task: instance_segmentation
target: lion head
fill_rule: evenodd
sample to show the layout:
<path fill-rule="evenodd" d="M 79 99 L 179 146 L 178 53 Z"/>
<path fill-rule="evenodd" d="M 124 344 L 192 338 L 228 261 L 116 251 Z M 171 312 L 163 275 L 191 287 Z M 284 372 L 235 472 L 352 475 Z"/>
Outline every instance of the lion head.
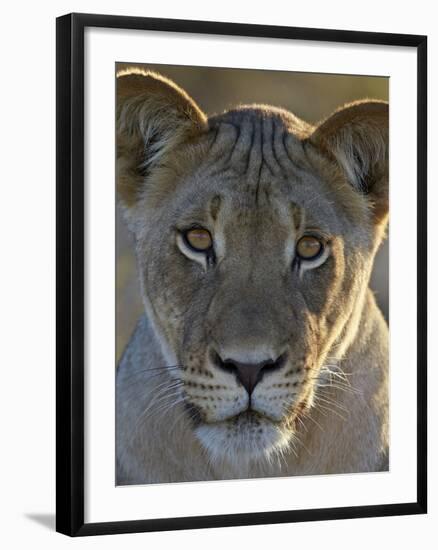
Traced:
<path fill-rule="evenodd" d="M 197 437 L 212 459 L 255 460 L 283 451 L 291 441 L 297 421 L 311 406 L 320 372 L 329 356 L 341 356 L 350 342 L 368 283 L 374 256 L 385 229 L 388 207 L 388 104 L 368 100 L 347 105 L 314 128 L 287 111 L 263 105 L 245 106 L 208 118 L 185 92 L 160 75 L 131 69 L 118 75 L 117 143 L 118 149 L 118 191 L 125 218 L 135 237 L 140 282 L 145 306 L 163 350 L 163 366 L 175 366 L 170 371 Z"/>

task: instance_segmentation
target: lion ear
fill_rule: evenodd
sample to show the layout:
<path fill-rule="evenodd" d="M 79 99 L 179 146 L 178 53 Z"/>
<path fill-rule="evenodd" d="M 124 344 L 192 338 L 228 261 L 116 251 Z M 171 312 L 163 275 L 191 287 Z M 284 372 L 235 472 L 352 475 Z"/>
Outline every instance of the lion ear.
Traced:
<path fill-rule="evenodd" d="M 153 176 L 154 172 L 165 160 L 167 155 L 192 137 L 206 129 L 207 124 L 205 115 L 187 93 L 170 80 L 158 74 L 137 69 L 130 69 L 117 74 L 117 117 L 116 121 L 117 137 L 117 184 L 119 199 L 127 209 L 135 205 L 142 194 L 144 187 Z"/>
<path fill-rule="evenodd" d="M 310 137 L 310 141 L 317 147 L 339 163 L 351 185 L 359 192 L 370 197 L 374 208 L 374 217 L 376 223 L 386 222 L 389 202 L 388 193 L 388 128 L 389 116 L 387 103 L 379 101 L 360 101 L 348 105 L 340 109 L 318 126 Z"/>

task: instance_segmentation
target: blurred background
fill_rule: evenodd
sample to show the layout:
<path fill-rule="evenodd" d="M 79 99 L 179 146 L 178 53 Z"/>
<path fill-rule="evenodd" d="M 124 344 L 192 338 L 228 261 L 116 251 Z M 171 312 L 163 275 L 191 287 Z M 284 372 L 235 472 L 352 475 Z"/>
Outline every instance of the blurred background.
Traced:
<path fill-rule="evenodd" d="M 116 69 L 120 70 L 135 66 L 156 71 L 172 79 L 188 93 L 208 115 L 221 112 L 239 104 L 256 103 L 263 103 L 285 108 L 293 112 L 301 118 L 311 123 L 316 123 L 344 103 L 363 98 L 389 100 L 389 79 L 382 77 L 302 73 L 276 71 L 140 64 L 136 63 L 118 63 Z M 118 209 L 116 224 L 116 352 L 118 361 L 132 333 L 138 318 L 143 311 L 136 269 L 132 238 L 125 226 Z M 389 242 L 385 241 L 377 256 L 371 282 L 371 286 L 384 315 L 388 320 L 388 252 Z"/>

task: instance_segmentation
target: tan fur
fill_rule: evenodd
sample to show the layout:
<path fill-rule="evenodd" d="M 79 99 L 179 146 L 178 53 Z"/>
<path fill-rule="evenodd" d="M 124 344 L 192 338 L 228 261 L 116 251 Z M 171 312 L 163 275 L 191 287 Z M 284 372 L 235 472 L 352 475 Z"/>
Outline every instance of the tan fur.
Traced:
<path fill-rule="evenodd" d="M 315 128 L 287 111 L 263 105 L 242 107 L 208 119 L 185 92 L 161 76 L 136 70 L 118 76 L 118 190 L 126 221 L 134 234 L 145 312 L 124 354 L 117 371 L 117 482 L 121 484 L 372 471 L 387 469 L 388 454 L 387 327 L 368 287 L 374 256 L 383 236 L 387 215 L 387 104 L 370 101 L 347 105 Z M 254 364 L 270 359 L 275 368 L 266 367 L 251 396 L 221 359 Z M 181 234 L 194 224 L 209 229 L 215 243 L 212 258 L 189 250 Z M 322 256 L 312 262 L 297 262 L 295 247 L 298 239 L 310 232 L 326 243 Z"/>

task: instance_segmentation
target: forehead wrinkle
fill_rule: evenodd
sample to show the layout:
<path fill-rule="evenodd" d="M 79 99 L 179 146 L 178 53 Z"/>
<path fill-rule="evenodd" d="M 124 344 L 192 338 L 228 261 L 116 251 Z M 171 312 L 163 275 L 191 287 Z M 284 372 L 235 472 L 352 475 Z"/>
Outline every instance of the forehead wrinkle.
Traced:
<path fill-rule="evenodd" d="M 271 208 L 275 211 L 292 201 L 312 215 L 310 220 L 307 215 L 301 226 L 306 222 L 315 223 L 314 227 L 329 233 L 336 230 L 338 214 L 335 207 L 330 204 L 332 198 L 328 188 L 310 168 L 308 158 L 300 140 L 281 120 L 269 115 L 248 113 L 234 118 L 230 122 L 217 120 L 216 125 L 211 127 L 211 151 L 222 152 L 215 161 L 208 153 L 203 158 L 197 170 L 187 177 L 187 217 L 191 217 L 190 212 L 194 213 L 194 208 L 197 204 L 196 214 L 216 194 L 221 196 L 224 203 L 232 200 L 238 209 Z M 274 175 L 266 169 L 260 170 L 267 157 L 269 146 L 275 150 L 269 151 L 271 170 L 276 162 L 280 170 Z M 295 224 L 288 205 L 286 211 L 290 222 L 295 232 Z M 229 166 L 222 166 L 224 159 L 230 159 Z M 262 118 L 269 119 L 263 129 Z M 259 200 L 255 203 L 257 187 Z M 269 140 L 265 139 L 269 133 Z"/>
<path fill-rule="evenodd" d="M 268 201 L 271 188 L 282 181 L 297 183 L 301 182 L 303 175 L 303 160 L 300 158 L 296 163 L 292 162 L 292 157 L 300 157 L 304 154 L 300 139 L 290 133 L 283 120 L 276 115 L 264 112 L 249 111 L 229 113 L 226 119 L 212 119 L 210 123 L 211 130 L 215 132 L 211 146 L 212 156 L 208 155 L 210 160 L 205 167 L 211 177 L 215 175 L 229 178 L 231 183 L 239 187 L 239 193 L 245 192 L 247 202 L 259 204 L 261 200 Z"/>
<path fill-rule="evenodd" d="M 276 176 L 278 177 L 282 175 L 282 169 L 276 157 L 275 146 L 275 130 L 278 125 L 273 117 L 269 117 L 263 120 L 262 149 L 262 155 L 264 163 L 272 176 Z"/>
<path fill-rule="evenodd" d="M 294 181 L 299 183 L 303 181 L 305 175 L 309 170 L 306 160 L 305 153 L 302 142 L 294 135 L 285 130 L 276 134 L 274 141 L 274 147 L 277 160 L 282 169 L 283 173 L 287 179 L 294 179 Z"/>
<path fill-rule="evenodd" d="M 240 129 L 237 125 L 224 121 L 214 121 L 210 121 L 210 131 L 212 132 L 212 136 L 209 149 L 207 153 L 207 158 L 210 164 L 217 164 L 222 171 L 229 162 L 234 147 L 238 141 L 240 136 Z"/>
<path fill-rule="evenodd" d="M 255 131 L 254 122 L 251 118 L 245 118 L 241 123 L 237 125 L 239 128 L 239 134 L 238 138 L 234 144 L 231 152 L 230 161 L 231 167 L 243 175 L 247 173 L 250 160 L 250 155 L 254 142 Z"/>
<path fill-rule="evenodd" d="M 251 188 L 258 184 L 260 178 L 261 168 L 263 163 L 262 146 L 262 127 L 260 119 L 255 119 L 252 121 L 253 127 L 253 132 L 252 136 L 251 147 L 249 151 L 247 168 L 246 169 L 246 174 L 248 181 L 252 184 Z"/>

